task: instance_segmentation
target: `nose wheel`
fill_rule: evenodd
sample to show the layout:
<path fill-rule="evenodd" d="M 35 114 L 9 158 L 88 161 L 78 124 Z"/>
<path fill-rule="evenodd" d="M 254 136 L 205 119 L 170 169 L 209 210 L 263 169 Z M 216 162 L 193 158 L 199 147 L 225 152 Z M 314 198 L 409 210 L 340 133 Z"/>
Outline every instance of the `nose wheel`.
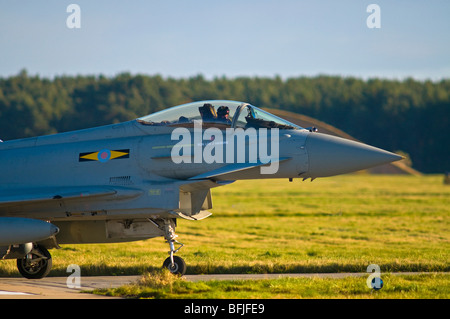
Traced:
<path fill-rule="evenodd" d="M 168 268 L 171 273 L 182 276 L 185 274 L 186 270 L 186 264 L 185 262 L 181 257 L 177 256 L 173 256 L 173 262 L 170 256 L 165 260 L 163 264 L 163 268 Z"/>
<path fill-rule="evenodd" d="M 175 233 L 175 223 L 173 219 L 164 219 L 164 224 L 165 240 L 169 243 L 170 249 L 169 254 L 170 256 L 165 260 L 163 264 L 163 268 L 167 268 L 170 272 L 174 274 L 183 276 L 186 271 L 186 263 L 182 258 L 178 256 L 173 255 L 178 252 L 183 246 L 183 244 L 174 239 L 178 237 Z M 175 244 L 181 245 L 175 249 Z"/>

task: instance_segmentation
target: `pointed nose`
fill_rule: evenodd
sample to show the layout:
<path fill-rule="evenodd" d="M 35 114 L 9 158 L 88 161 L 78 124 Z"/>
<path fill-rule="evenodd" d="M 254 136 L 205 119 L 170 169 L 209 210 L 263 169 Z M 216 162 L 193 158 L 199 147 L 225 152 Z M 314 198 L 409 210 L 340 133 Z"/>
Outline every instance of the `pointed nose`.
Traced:
<path fill-rule="evenodd" d="M 330 176 L 352 172 L 388 163 L 402 159 L 402 156 L 374 147 L 361 143 L 329 135 L 318 133 L 312 133 L 308 135 L 306 142 L 306 149 L 308 154 L 309 164 L 308 177 L 321 177 Z"/>

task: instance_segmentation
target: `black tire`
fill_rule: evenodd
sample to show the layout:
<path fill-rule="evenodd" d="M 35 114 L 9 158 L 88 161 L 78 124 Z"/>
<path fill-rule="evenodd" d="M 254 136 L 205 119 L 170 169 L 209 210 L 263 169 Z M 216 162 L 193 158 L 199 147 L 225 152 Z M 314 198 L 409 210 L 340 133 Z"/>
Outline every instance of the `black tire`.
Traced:
<path fill-rule="evenodd" d="M 32 260 L 35 259 L 40 259 L 39 261 L 33 262 L 29 262 L 26 257 L 21 259 L 17 259 L 17 267 L 19 271 L 22 276 L 28 279 L 39 279 L 43 278 L 48 275 L 52 267 L 52 260 L 51 255 L 46 248 L 41 246 L 37 246 L 36 248 L 31 251 L 32 256 Z"/>
<path fill-rule="evenodd" d="M 163 268 L 167 268 L 171 273 L 182 276 L 185 274 L 186 270 L 187 267 L 185 262 L 182 258 L 177 256 L 173 256 L 174 264 L 172 268 L 171 265 L 171 260 L 169 256 L 163 263 Z"/>

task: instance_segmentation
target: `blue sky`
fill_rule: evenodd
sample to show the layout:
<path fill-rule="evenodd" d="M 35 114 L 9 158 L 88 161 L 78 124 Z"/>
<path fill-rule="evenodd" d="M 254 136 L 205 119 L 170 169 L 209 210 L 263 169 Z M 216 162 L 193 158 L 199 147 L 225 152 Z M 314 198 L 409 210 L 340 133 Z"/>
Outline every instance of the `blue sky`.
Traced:
<path fill-rule="evenodd" d="M 450 0 L 417 1 L 395 0 L 290 1 L 284 0 L 248 0 L 208 1 L 186 0 L 146 1 L 142 0 L 124 1 L 75 0 L 29 1 L 12 1 L 0 0 L 0 78 L 15 74 L 26 68 L 29 74 L 50 77 L 57 75 L 100 74 L 112 76 L 125 71 L 134 74 L 160 74 L 166 77 L 186 77 L 202 74 L 209 79 L 218 76 L 280 76 L 284 78 L 324 74 L 350 76 L 365 78 L 377 77 L 401 79 L 406 77 L 437 80 L 450 77 Z M 73 2 L 81 7 L 81 29 L 70 29 L 66 26 L 67 6 Z M 381 29 L 369 29 L 365 22 L 370 13 L 365 10 L 370 3 L 378 4 L 381 10 Z"/>

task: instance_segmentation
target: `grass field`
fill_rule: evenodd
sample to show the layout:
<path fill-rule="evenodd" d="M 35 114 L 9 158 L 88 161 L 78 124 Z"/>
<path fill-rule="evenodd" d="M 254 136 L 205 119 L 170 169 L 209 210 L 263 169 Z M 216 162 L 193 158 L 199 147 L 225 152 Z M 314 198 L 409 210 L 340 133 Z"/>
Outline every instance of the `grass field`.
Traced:
<path fill-rule="evenodd" d="M 383 288 L 377 291 L 370 289 L 366 286 L 366 277 L 348 277 L 340 279 L 322 278 L 287 278 L 256 280 L 218 280 L 194 282 L 190 282 L 172 275 L 167 271 L 159 271 L 145 274 L 138 283 L 117 288 L 97 290 L 93 293 L 104 295 L 134 298 L 167 299 L 217 299 L 221 298 L 230 299 L 306 299 L 314 298 L 382 299 L 400 299 L 404 298 L 411 299 L 415 298 L 426 299 L 448 299 L 450 295 L 449 291 L 450 279 L 448 275 L 438 273 L 414 275 L 399 275 L 382 274 Z"/>
<path fill-rule="evenodd" d="M 179 220 L 177 230 L 178 240 L 186 244 L 178 254 L 186 260 L 189 274 L 228 273 L 342 272 L 365 272 L 369 264 L 379 264 L 382 273 L 404 271 L 449 272 L 450 227 L 450 185 L 443 185 L 443 176 L 386 176 L 353 174 L 302 182 L 298 179 L 291 183 L 286 180 L 241 181 L 213 190 L 213 216 L 201 221 Z M 53 258 L 52 276 L 67 276 L 66 269 L 69 264 L 79 264 L 83 275 L 122 275 L 141 274 L 159 269 L 167 256 L 168 246 L 161 237 L 149 240 L 129 243 L 101 245 L 66 245 L 61 249 L 51 251 Z M 436 281 L 436 285 L 445 287 L 436 296 L 449 296 L 449 278 L 445 274 L 433 277 L 418 277 L 413 280 L 421 282 Z M 0 265 L 0 276 L 17 275 L 14 261 L 2 261 Z M 406 280 L 391 277 L 393 281 Z M 278 284 L 283 285 L 283 278 Z"/>

